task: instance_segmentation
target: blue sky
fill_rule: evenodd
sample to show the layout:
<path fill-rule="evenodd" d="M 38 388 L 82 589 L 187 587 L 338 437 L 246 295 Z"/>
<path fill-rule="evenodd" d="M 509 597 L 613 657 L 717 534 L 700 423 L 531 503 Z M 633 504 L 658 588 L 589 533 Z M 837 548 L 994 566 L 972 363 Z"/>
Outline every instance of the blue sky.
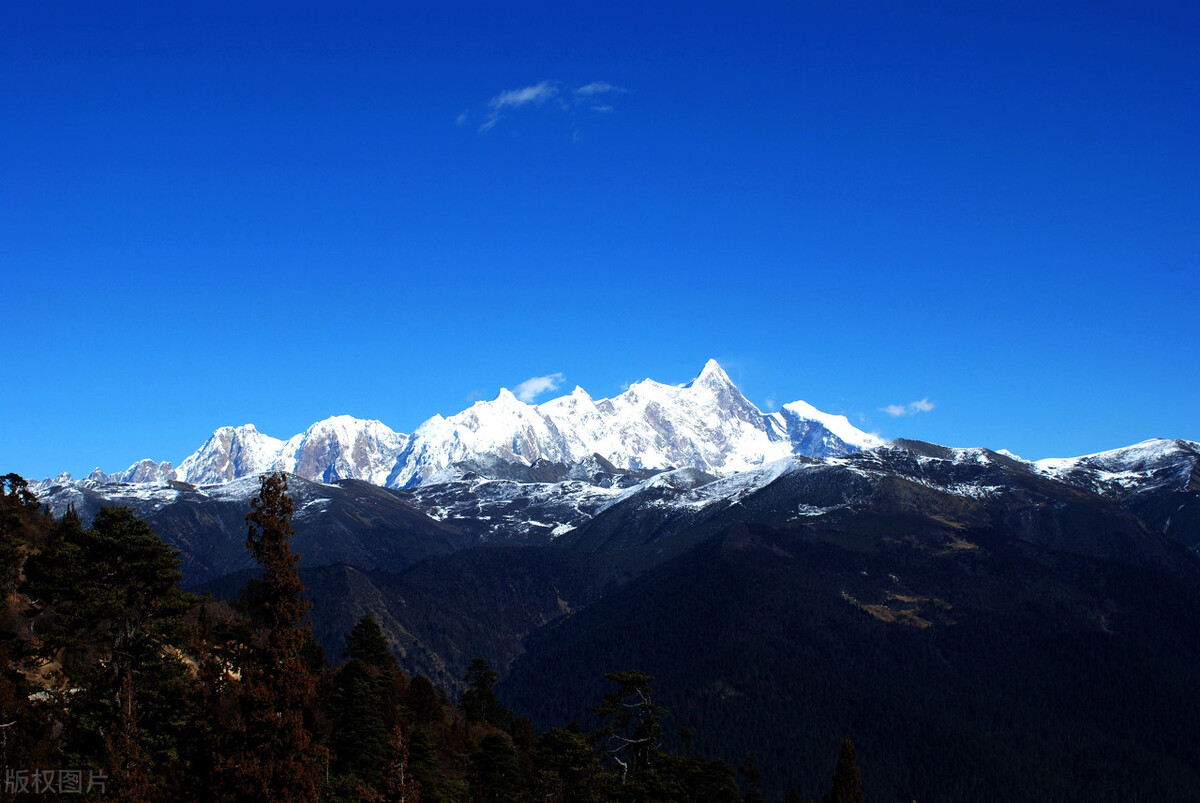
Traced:
<path fill-rule="evenodd" d="M 531 378 L 561 373 L 564 393 L 577 383 L 599 398 L 642 378 L 687 382 L 714 356 L 762 409 L 800 398 L 879 434 L 1009 449 L 1029 458 L 1083 454 L 1159 436 L 1200 439 L 1200 280 L 1200 8 L 1194 4 L 881 2 L 498 4 L 35 3 L 5 9 L 0 33 L 0 258 L 4 265 L 1 328 L 9 359 L 0 432 L 0 469 L 35 477 L 186 457 L 217 426 L 250 422 L 280 438 L 336 413 L 376 419 L 407 433 L 433 413 L 449 414 Z"/>

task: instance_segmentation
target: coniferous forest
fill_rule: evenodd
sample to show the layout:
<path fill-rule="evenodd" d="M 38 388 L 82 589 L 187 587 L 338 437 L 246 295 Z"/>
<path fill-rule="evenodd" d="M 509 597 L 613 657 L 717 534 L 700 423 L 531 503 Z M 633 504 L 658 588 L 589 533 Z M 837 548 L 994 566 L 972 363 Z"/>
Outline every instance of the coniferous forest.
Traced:
<path fill-rule="evenodd" d="M 751 754 L 735 766 L 696 752 L 697 735 L 682 725 L 668 733 L 668 712 L 659 702 L 652 677 L 627 667 L 612 667 L 602 680 L 606 692 L 587 704 L 595 718 L 586 730 L 575 723 L 537 733 L 528 719 L 502 705 L 496 691 L 498 675 L 483 657 L 471 661 L 456 702 L 424 676 L 404 673 L 375 618 L 363 615 L 347 636 L 344 655 L 327 656 L 313 637 L 291 535 L 292 504 L 284 475 L 266 475 L 246 517 L 246 546 L 260 567 L 234 603 L 180 591 L 178 555 L 127 508 L 104 508 L 88 523 L 71 510 L 59 519 L 52 517 L 17 475 L 6 475 L 0 502 L 0 761 L 5 769 L 4 799 L 55 800 L 89 796 L 131 801 L 184 800 L 302 800 L 474 803 L 516 801 L 764 801 L 764 775 Z M 829 755 L 828 801 L 864 800 L 854 745 L 847 731 L 839 753 Z M 783 800 L 802 800 L 794 789 Z"/>

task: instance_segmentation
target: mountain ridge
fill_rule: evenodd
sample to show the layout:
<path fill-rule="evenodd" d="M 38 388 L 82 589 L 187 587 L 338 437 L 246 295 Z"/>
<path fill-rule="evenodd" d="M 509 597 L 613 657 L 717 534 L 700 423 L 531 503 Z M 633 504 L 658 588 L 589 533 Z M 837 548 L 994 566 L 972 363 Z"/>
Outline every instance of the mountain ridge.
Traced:
<path fill-rule="evenodd" d="M 193 453 L 178 464 L 142 459 L 123 471 L 107 473 L 97 468 L 87 479 L 97 483 L 182 481 L 195 485 L 219 484 L 269 471 L 285 471 L 318 482 L 358 479 L 387 487 L 400 488 L 424 484 L 457 463 L 493 458 L 532 466 L 541 460 L 572 465 L 596 455 L 623 470 L 641 471 L 688 467 L 719 474 L 741 471 L 794 454 L 823 457 L 847 454 L 884 443 L 880 437 L 856 429 L 844 416 L 825 413 L 801 400 L 787 404 L 778 412 L 764 413 L 746 398 L 715 360 L 709 360 L 694 381 L 676 386 L 645 378 L 614 398 L 595 400 L 578 385 L 571 393 L 536 405 L 525 402 L 503 387 L 492 401 L 481 401 L 448 418 L 436 413 L 406 436 L 377 421 L 334 415 L 285 440 L 262 434 L 252 424 L 220 427 Z M 38 484 L 42 489 L 75 481 L 68 473 Z"/>

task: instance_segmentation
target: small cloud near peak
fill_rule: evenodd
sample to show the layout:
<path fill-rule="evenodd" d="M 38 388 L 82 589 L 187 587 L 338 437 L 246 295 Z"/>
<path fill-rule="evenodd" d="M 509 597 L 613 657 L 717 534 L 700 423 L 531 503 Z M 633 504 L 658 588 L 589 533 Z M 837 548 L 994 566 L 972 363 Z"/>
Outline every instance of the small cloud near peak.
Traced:
<path fill-rule="evenodd" d="M 879 409 L 883 412 L 894 417 L 898 417 L 914 415 L 921 412 L 927 412 L 931 411 L 935 408 L 935 404 L 926 397 L 917 401 L 911 402 L 906 405 L 892 404 Z"/>
<path fill-rule="evenodd" d="M 556 390 L 560 387 L 565 378 L 563 373 L 556 372 L 546 375 L 527 379 L 516 386 L 512 392 L 520 401 L 528 403 L 540 395 L 546 392 Z"/>

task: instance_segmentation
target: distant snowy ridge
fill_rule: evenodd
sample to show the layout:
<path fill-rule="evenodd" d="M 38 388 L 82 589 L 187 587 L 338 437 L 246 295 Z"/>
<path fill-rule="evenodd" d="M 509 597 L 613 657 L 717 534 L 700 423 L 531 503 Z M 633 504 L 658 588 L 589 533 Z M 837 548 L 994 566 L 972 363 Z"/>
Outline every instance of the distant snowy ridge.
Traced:
<path fill-rule="evenodd" d="M 537 406 L 523 402 L 504 389 L 493 402 L 480 402 L 453 417 L 434 416 L 415 430 L 388 480 L 389 488 L 420 485 L 452 465 L 484 454 L 529 465 L 540 459 L 570 465 L 597 454 L 619 468 L 637 470 L 691 467 L 717 475 L 743 471 L 794 454 L 818 457 L 840 456 L 881 444 L 883 440 L 854 428 L 845 417 L 826 414 L 801 401 L 786 405 L 782 411 L 767 416 L 746 399 L 716 362 L 710 360 L 696 379 L 680 387 L 645 379 L 612 399 L 593 400 L 582 388 Z"/>
<path fill-rule="evenodd" d="M 522 401 L 504 388 L 493 401 L 482 401 L 451 417 L 431 417 L 409 436 L 395 432 L 379 422 L 339 416 L 315 424 L 286 442 L 260 433 L 251 425 L 218 428 L 201 448 L 178 465 L 143 460 L 122 472 L 107 474 L 98 469 L 87 479 L 94 483 L 183 481 L 195 485 L 219 484 L 268 471 L 289 471 L 312 481 L 327 482 L 350 478 L 401 489 L 444 479 L 455 464 L 499 460 L 530 465 L 540 460 L 571 465 L 598 455 L 623 470 L 691 468 L 718 475 L 749 470 L 788 456 L 837 457 L 880 445 L 884 441 L 851 425 L 845 416 L 827 414 L 800 400 L 783 406 L 779 412 L 764 414 L 741 393 L 717 362 L 710 360 L 696 379 L 680 387 L 645 379 L 614 398 L 594 400 L 579 386 L 571 393 L 536 406 Z M 69 483 L 67 474 L 41 485 Z"/>
<path fill-rule="evenodd" d="M 1049 474 L 1059 474 L 1082 468 L 1113 471 L 1151 470 L 1166 463 L 1175 463 L 1178 456 L 1185 454 L 1196 455 L 1200 448 L 1200 443 L 1181 439 L 1166 439 L 1156 438 L 1121 448 L 1070 458 L 1051 458 L 1033 461 L 1039 471 Z"/>
<path fill-rule="evenodd" d="M 1042 459 L 1033 463 L 1037 471 L 1047 476 L 1096 490 L 1113 489 L 1140 491 L 1151 485 L 1177 487 L 1180 491 L 1192 486 L 1200 491 L 1200 443 L 1182 439 L 1151 439 L 1134 445 L 1078 457 Z"/>
<path fill-rule="evenodd" d="M 182 481 L 195 485 L 216 485 L 269 471 L 286 471 L 317 482 L 331 482 L 341 479 L 359 479 L 378 485 L 383 484 L 408 440 L 407 436 L 393 431 L 378 421 L 357 419 L 349 416 L 337 416 L 315 423 L 303 432 L 285 441 L 262 434 L 252 425 L 218 428 L 203 445 L 176 468 L 171 464 L 142 460 L 123 472 L 108 475 L 98 469 L 87 478 L 99 483 L 112 482 L 130 483 Z"/>

